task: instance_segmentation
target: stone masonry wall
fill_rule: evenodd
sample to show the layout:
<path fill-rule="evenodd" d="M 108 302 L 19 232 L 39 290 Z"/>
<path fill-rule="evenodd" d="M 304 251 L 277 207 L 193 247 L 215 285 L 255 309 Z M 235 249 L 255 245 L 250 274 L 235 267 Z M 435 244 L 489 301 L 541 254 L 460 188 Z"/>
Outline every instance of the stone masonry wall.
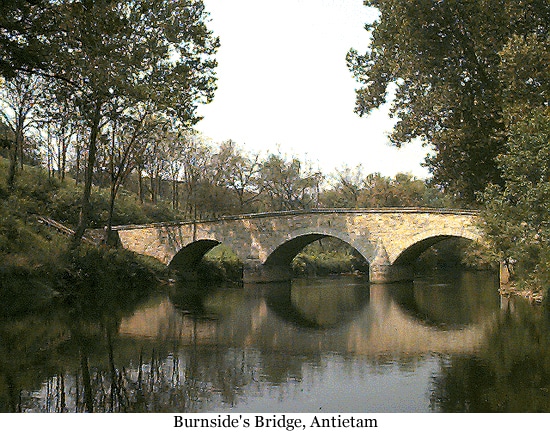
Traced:
<path fill-rule="evenodd" d="M 122 246 L 138 253 L 153 256 L 167 265 L 181 249 L 200 240 L 211 240 L 226 244 L 239 256 L 244 263 L 251 262 L 262 264 L 270 257 L 270 261 L 283 263 L 293 254 L 316 238 L 311 235 L 333 236 L 345 241 L 359 251 L 370 264 L 393 265 L 400 255 L 409 248 L 427 239 L 453 236 L 476 240 L 480 239 L 480 233 L 475 224 L 476 214 L 468 211 L 405 209 L 380 209 L 376 210 L 316 210 L 308 212 L 284 212 L 223 218 L 219 220 L 187 223 L 116 227 Z M 279 248 L 285 244 L 288 248 Z"/>

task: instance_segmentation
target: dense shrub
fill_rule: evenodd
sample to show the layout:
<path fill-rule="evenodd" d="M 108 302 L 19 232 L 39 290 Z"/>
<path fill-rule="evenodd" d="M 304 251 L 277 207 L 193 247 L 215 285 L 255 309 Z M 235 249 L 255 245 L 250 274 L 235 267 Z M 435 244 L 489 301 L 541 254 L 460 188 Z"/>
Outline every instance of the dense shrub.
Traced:
<path fill-rule="evenodd" d="M 346 243 L 338 239 L 329 237 L 313 243 L 309 245 L 295 257 L 292 263 L 292 270 L 295 275 L 308 275 L 321 276 L 333 274 L 337 274 L 357 272 L 368 273 L 368 265 L 359 253 Z"/>
<path fill-rule="evenodd" d="M 207 253 L 199 265 L 198 270 L 199 278 L 211 281 L 240 281 L 242 278 L 242 274 L 243 264 L 237 255 L 230 249 L 223 245 L 219 245 Z"/>

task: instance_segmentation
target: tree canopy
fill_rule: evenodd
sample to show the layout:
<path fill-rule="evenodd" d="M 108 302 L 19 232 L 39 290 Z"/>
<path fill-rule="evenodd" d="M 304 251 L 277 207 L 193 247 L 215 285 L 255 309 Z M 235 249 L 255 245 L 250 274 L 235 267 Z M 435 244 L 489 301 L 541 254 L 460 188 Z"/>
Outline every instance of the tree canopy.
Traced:
<path fill-rule="evenodd" d="M 60 107 L 66 101 L 70 101 L 70 107 L 82 130 L 83 152 L 87 158 L 82 204 L 81 220 L 76 230 L 76 242 L 83 235 L 90 213 L 90 194 L 98 154 L 103 146 L 114 141 L 104 139 L 103 135 L 109 131 L 134 130 L 133 134 L 126 137 L 126 151 L 134 149 L 144 125 L 149 125 L 152 118 L 161 119 L 181 129 L 192 127 L 200 118 L 197 114 L 197 106 L 212 99 L 215 88 L 215 54 L 220 42 L 207 27 L 207 13 L 201 0 L 136 0 L 131 2 L 110 0 L 2 1 L 0 24 L 0 73 L 8 80 L 18 81 L 22 75 L 39 74 L 47 81 L 48 92 Z M 12 146 L 12 155 L 22 150 L 23 139 Z M 116 141 L 119 148 L 124 144 L 119 136 Z M 113 189 L 114 196 L 117 190 L 118 178 Z M 129 172 L 131 164 L 123 171 Z"/>
<path fill-rule="evenodd" d="M 19 70 L 33 70 L 45 67 L 48 58 L 45 37 L 53 31 L 58 17 L 51 2 L 47 0 L 3 0 L 0 4 L 0 75 L 11 79 Z"/>
<path fill-rule="evenodd" d="M 490 185 L 485 193 L 484 228 L 492 243 L 491 249 L 496 258 L 514 265 L 514 271 L 524 281 L 528 281 L 533 288 L 545 290 L 550 273 L 550 224 L 550 213 L 548 206 L 550 199 L 550 68 L 550 37 L 531 36 L 526 38 L 513 37 L 502 51 L 503 114 L 507 128 L 507 146 L 497 158 L 497 162 L 502 171 L 504 182 L 502 186 Z"/>
<path fill-rule="evenodd" d="M 504 149 L 506 141 L 506 124 L 503 114 L 503 87 L 501 83 L 501 52 L 514 37 L 525 38 L 533 35 L 537 38 L 547 36 L 550 19 L 550 4 L 545 0 L 423 0 L 412 2 L 405 0 L 365 0 L 365 5 L 379 9 L 379 18 L 365 26 L 371 37 L 370 48 L 362 54 L 352 49 L 348 55 L 348 64 L 361 86 L 357 91 L 356 113 L 366 115 L 389 100 L 397 123 L 390 137 L 393 144 L 400 146 L 415 138 L 420 138 L 436 152 L 425 161 L 433 175 L 435 183 L 444 187 L 466 202 L 475 202 L 477 192 L 483 191 L 487 183 L 503 185 L 502 172 L 495 159 Z M 388 97 L 395 87 L 395 96 Z"/>

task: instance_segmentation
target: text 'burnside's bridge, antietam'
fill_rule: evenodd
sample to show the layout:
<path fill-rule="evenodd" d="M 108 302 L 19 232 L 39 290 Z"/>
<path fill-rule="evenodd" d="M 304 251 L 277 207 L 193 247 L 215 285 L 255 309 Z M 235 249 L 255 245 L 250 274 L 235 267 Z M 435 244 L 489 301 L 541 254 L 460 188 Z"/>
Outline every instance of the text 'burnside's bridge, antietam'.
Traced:
<path fill-rule="evenodd" d="M 386 209 L 319 209 L 304 211 L 293 211 L 231 216 L 210 220 L 115 227 L 122 246 L 134 252 L 153 257 L 181 272 L 183 276 L 192 274 L 204 255 L 212 248 L 221 243 L 227 245 L 243 261 L 243 282 L 268 282 L 289 280 L 291 276 L 290 265 L 294 257 L 308 244 L 328 236 L 337 238 L 351 245 L 365 258 L 369 265 L 369 280 L 374 283 L 384 283 L 411 280 L 413 276 L 413 262 L 423 251 L 440 241 L 451 238 L 463 238 L 475 241 L 481 240 L 481 233 L 476 224 L 477 212 L 468 210 L 405 208 Z"/>

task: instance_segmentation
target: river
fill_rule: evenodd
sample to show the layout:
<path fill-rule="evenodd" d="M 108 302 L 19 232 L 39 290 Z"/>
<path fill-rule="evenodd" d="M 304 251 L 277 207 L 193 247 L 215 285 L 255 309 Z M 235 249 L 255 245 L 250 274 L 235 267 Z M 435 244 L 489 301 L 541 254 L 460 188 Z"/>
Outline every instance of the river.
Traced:
<path fill-rule="evenodd" d="M 296 279 L 286 284 L 246 285 L 242 287 L 206 287 L 199 284 L 164 286 L 138 296 L 104 300 L 90 296 L 59 301 L 35 300 L 31 309 L 25 300 L 2 316 L 0 324 L 0 412 L 204 412 L 517 412 L 550 410 L 550 318 L 546 309 L 520 300 L 499 297 L 497 275 L 485 272 L 451 272 L 421 277 L 407 284 L 369 285 L 365 278 L 354 276 Z"/>

